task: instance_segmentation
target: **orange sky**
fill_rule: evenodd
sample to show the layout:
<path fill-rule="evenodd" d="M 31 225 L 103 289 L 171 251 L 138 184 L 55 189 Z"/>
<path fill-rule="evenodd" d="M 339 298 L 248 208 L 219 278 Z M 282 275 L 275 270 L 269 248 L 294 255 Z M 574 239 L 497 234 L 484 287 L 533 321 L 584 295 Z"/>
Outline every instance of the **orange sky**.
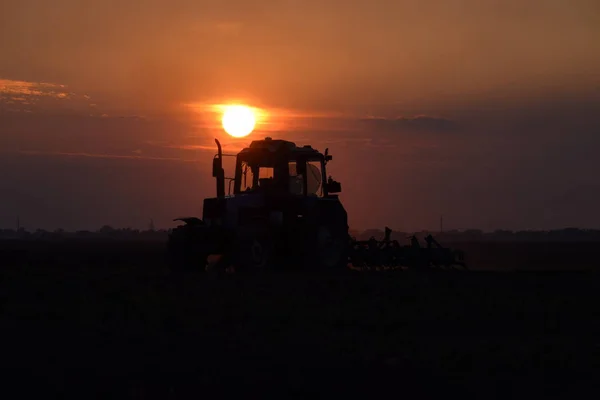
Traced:
<path fill-rule="evenodd" d="M 161 226 L 171 226 L 170 219 L 181 214 L 200 214 L 201 199 L 215 193 L 209 167 L 214 137 L 225 138 L 205 106 L 239 99 L 266 110 L 270 117 L 245 141 L 226 139 L 233 149 L 267 134 L 330 149 L 335 157 L 330 171 L 343 183 L 343 198 L 354 226 L 367 228 L 388 224 L 399 229 L 436 228 L 440 212 L 446 216 L 448 228 L 518 229 L 600 225 L 600 185 L 589 171 L 600 168 L 594 149 L 600 146 L 600 6 L 597 1 L 474 1 L 228 1 L 174 0 L 168 1 L 22 0 L 2 4 L 0 15 L 0 166 L 3 171 L 0 226 L 12 226 L 16 213 L 33 227 L 93 228 L 102 224 L 144 227 L 151 217 Z M 379 205 L 373 210 L 364 209 L 375 197 Z M 78 198 L 74 209 L 64 204 Z"/>

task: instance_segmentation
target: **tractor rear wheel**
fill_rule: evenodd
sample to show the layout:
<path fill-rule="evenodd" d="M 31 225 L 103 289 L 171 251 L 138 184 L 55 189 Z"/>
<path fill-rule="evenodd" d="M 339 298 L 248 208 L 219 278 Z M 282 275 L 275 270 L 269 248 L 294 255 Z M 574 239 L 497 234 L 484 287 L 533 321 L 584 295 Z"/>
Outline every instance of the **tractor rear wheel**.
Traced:
<path fill-rule="evenodd" d="M 239 229 L 236 243 L 235 260 L 235 265 L 236 271 L 256 273 L 273 269 L 276 261 L 276 254 L 275 239 L 273 235 L 267 227 L 259 226 L 244 227 Z"/>

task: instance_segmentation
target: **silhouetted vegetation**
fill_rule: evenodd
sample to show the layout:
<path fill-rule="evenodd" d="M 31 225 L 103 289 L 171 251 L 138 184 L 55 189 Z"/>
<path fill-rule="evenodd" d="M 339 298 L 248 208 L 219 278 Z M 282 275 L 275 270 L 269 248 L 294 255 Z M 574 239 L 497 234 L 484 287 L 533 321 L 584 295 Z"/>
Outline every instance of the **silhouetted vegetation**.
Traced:
<path fill-rule="evenodd" d="M 18 230 L 10 229 L 0 229 L 0 239 L 38 240 L 53 241 L 57 241 L 67 239 L 102 240 L 137 241 L 166 241 L 170 230 L 164 229 L 153 229 L 143 230 L 127 228 L 122 228 L 118 229 L 105 225 L 95 231 L 91 231 L 83 230 L 71 232 L 60 229 L 52 231 L 48 231 L 41 229 L 30 231 L 22 227 Z"/>
<path fill-rule="evenodd" d="M 497 230 L 490 232 L 474 229 L 465 230 L 461 231 L 457 230 L 452 230 L 440 232 L 431 231 L 411 232 L 392 232 L 391 238 L 400 242 L 405 242 L 409 236 L 416 234 L 420 239 L 428 234 L 433 234 L 441 243 L 464 242 L 593 242 L 600 241 L 600 230 L 594 229 L 566 228 L 546 231 L 540 230 L 514 231 L 508 230 Z M 385 236 L 383 230 L 377 229 L 371 229 L 363 231 L 351 231 L 351 235 L 360 240 L 367 240 L 372 236 L 380 240 Z"/>

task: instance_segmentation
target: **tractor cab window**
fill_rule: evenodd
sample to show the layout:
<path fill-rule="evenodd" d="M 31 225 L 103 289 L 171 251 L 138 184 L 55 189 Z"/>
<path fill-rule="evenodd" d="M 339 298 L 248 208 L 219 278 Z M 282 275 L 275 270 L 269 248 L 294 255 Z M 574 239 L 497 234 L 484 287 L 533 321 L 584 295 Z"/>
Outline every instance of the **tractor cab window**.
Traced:
<path fill-rule="evenodd" d="M 321 161 L 309 161 L 306 166 L 307 182 L 307 195 L 312 196 L 323 197 L 322 172 L 321 165 Z"/>
<path fill-rule="evenodd" d="M 240 191 L 244 192 L 252 190 L 265 188 L 272 185 L 274 176 L 274 167 L 269 167 L 261 166 L 254 164 L 250 164 L 245 161 L 241 163 L 241 174 Z"/>
<path fill-rule="evenodd" d="M 274 177 L 274 168 L 270 167 L 259 167 L 258 170 L 258 186 L 262 188 L 272 185 Z"/>
<path fill-rule="evenodd" d="M 250 190 L 254 188 L 254 169 L 247 163 L 242 161 L 241 168 L 241 173 L 242 171 L 240 189 L 242 192 Z"/>
<path fill-rule="evenodd" d="M 238 166 L 236 170 L 236 190 L 242 193 L 253 191 L 260 191 L 264 190 L 280 192 L 285 192 L 296 195 L 303 195 L 323 197 L 322 160 L 318 159 L 303 159 L 299 161 L 292 159 L 285 160 L 277 159 L 252 159 L 238 160 Z M 299 162 L 303 163 L 304 168 L 298 168 Z M 300 171 L 304 173 L 297 173 Z"/>

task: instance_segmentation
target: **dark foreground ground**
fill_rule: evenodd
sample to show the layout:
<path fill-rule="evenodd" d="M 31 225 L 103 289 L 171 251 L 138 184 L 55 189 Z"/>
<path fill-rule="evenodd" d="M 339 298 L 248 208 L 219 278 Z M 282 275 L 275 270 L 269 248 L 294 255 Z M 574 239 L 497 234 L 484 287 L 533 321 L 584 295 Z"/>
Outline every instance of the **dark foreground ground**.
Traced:
<path fill-rule="evenodd" d="M 152 398 L 279 397 L 321 398 L 326 397 L 446 397 L 454 395 L 471 398 L 594 398 L 598 393 L 597 376 L 600 365 L 600 268 L 593 258 L 595 246 L 580 245 L 462 244 L 476 271 L 468 273 L 442 273 L 354 274 L 343 276 L 282 274 L 259 278 L 210 279 L 195 273 L 171 275 L 163 264 L 161 244 L 36 245 L 0 242 L 3 263 L 0 276 L 2 388 L 21 396 L 31 391 L 52 398 L 74 393 L 83 398 L 101 397 Z"/>

